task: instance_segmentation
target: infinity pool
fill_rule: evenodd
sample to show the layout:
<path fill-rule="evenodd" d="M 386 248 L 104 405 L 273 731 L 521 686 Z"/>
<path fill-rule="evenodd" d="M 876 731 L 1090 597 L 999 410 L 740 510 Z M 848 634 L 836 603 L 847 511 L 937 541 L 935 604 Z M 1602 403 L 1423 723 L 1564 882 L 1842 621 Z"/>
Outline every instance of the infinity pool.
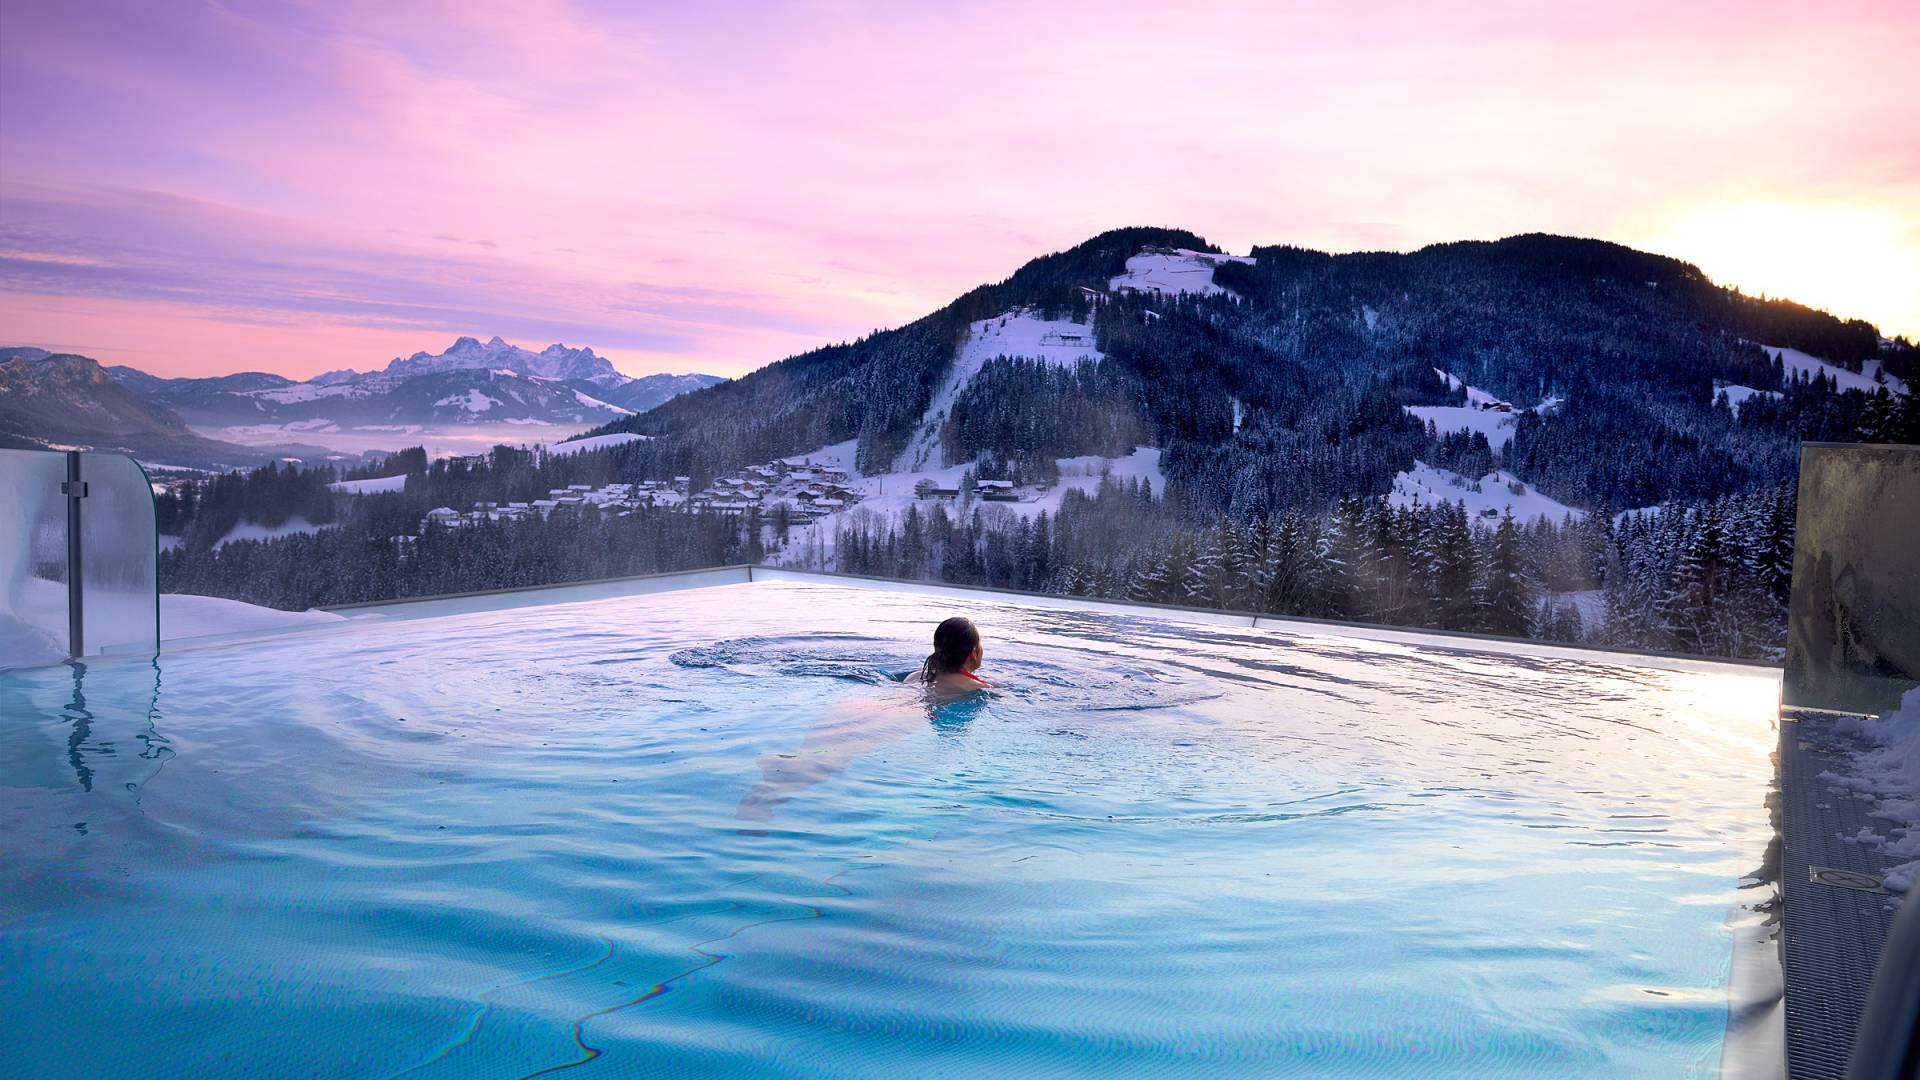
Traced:
<path fill-rule="evenodd" d="M 1732 939 L 1768 847 L 1774 676 L 1515 654 L 1463 643 L 1382 642 L 813 584 L 771 583 L 368 624 L 126 662 L 0 673 L 0 1071 L 19 1076 L 1215 1077 L 1671 1077 L 1715 1075 L 1726 1030 Z M 937 708 L 887 676 L 919 664 L 937 619 L 962 610 L 982 625 L 994 695 Z"/>

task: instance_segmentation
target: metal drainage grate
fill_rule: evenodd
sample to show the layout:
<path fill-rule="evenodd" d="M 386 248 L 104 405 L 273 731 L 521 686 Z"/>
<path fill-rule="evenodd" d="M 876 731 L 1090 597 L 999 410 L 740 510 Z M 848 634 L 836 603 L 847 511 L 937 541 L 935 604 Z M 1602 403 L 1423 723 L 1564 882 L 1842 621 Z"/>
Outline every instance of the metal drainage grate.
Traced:
<path fill-rule="evenodd" d="M 1809 879 L 1813 883 L 1854 890 L 1875 893 L 1887 893 L 1882 878 L 1872 874 L 1833 867 L 1809 866 Z"/>

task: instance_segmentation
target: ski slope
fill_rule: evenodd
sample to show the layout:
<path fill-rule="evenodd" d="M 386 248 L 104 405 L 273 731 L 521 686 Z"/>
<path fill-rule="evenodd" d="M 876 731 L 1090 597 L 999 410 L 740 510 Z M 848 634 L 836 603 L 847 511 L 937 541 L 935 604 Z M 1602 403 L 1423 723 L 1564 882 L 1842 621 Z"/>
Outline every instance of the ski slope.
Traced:
<path fill-rule="evenodd" d="M 1395 507 L 1407 507 L 1417 504 L 1431 506 L 1441 502 L 1463 502 L 1470 519 L 1493 525 L 1509 509 L 1518 521 L 1525 522 L 1544 517 L 1556 523 L 1568 515 L 1584 518 L 1584 512 L 1561 503 L 1535 490 L 1505 470 L 1496 470 L 1476 480 L 1416 460 L 1414 469 L 1396 474 L 1389 500 Z M 1519 484 L 1522 490 L 1516 494 L 1509 485 Z"/>
<path fill-rule="evenodd" d="M 1110 279 L 1109 288 L 1115 291 L 1127 290 L 1168 295 L 1192 294 L 1201 295 L 1234 294 L 1213 281 L 1213 270 L 1224 262 L 1255 263 L 1252 257 L 1174 249 L 1170 251 L 1149 251 L 1134 255 L 1127 260 L 1125 273 Z"/>
<path fill-rule="evenodd" d="M 941 429 L 955 402 L 988 360 L 1003 356 L 1037 360 L 1048 364 L 1069 367 L 1083 360 L 1097 361 L 1105 358 L 1094 345 L 1091 327 L 1067 320 L 1044 320 L 1027 311 L 1016 311 L 972 323 L 966 336 L 957 349 L 955 359 L 894 466 L 897 472 L 945 468 L 946 464 L 940 438 Z"/>

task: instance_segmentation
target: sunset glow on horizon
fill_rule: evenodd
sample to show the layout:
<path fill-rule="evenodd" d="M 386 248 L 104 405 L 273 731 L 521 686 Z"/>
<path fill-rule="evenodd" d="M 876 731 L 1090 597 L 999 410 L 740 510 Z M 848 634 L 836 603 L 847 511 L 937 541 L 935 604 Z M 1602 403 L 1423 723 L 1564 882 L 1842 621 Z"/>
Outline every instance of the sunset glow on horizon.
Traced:
<path fill-rule="evenodd" d="M 593 347 L 630 374 L 697 371 L 733 376 L 808 348 L 912 320 L 1037 256 L 1125 224 L 1186 227 L 1232 252 L 1279 242 L 1349 252 L 1538 232 L 1597 237 L 1691 261 L 1719 282 L 1876 322 L 1887 335 L 1920 336 L 1920 88 L 1908 70 L 1920 47 L 1920 14 L 1905 0 L 1816 5 L 1620 3 L 1561 8 L 1512 3 L 1291 6 L 748 4 L 631 6 L 544 0 L 498 5 L 334 3 L 72 4 L 0 0 L 0 345 L 37 345 L 176 376 L 263 369 L 297 377 L 445 348 L 458 334 Z"/>

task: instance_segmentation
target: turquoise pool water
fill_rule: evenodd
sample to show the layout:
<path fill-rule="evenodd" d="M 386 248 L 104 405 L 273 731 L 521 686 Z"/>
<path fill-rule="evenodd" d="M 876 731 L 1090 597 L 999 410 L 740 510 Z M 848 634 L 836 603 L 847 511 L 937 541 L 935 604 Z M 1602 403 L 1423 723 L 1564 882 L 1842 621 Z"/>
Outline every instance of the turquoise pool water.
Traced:
<path fill-rule="evenodd" d="M 1748 899 L 1767 844 L 1773 678 L 1249 629 L 782 582 L 360 626 L 121 663 L 0 673 L 0 1071 L 19 1076 L 633 1076 L 978 1077 L 983 1076 L 1674 1077 L 1714 1075 L 1728 1015 L 1729 915 Z M 997 695 L 937 709 L 884 675 L 917 664 L 937 619 L 963 609 L 981 623 Z"/>

